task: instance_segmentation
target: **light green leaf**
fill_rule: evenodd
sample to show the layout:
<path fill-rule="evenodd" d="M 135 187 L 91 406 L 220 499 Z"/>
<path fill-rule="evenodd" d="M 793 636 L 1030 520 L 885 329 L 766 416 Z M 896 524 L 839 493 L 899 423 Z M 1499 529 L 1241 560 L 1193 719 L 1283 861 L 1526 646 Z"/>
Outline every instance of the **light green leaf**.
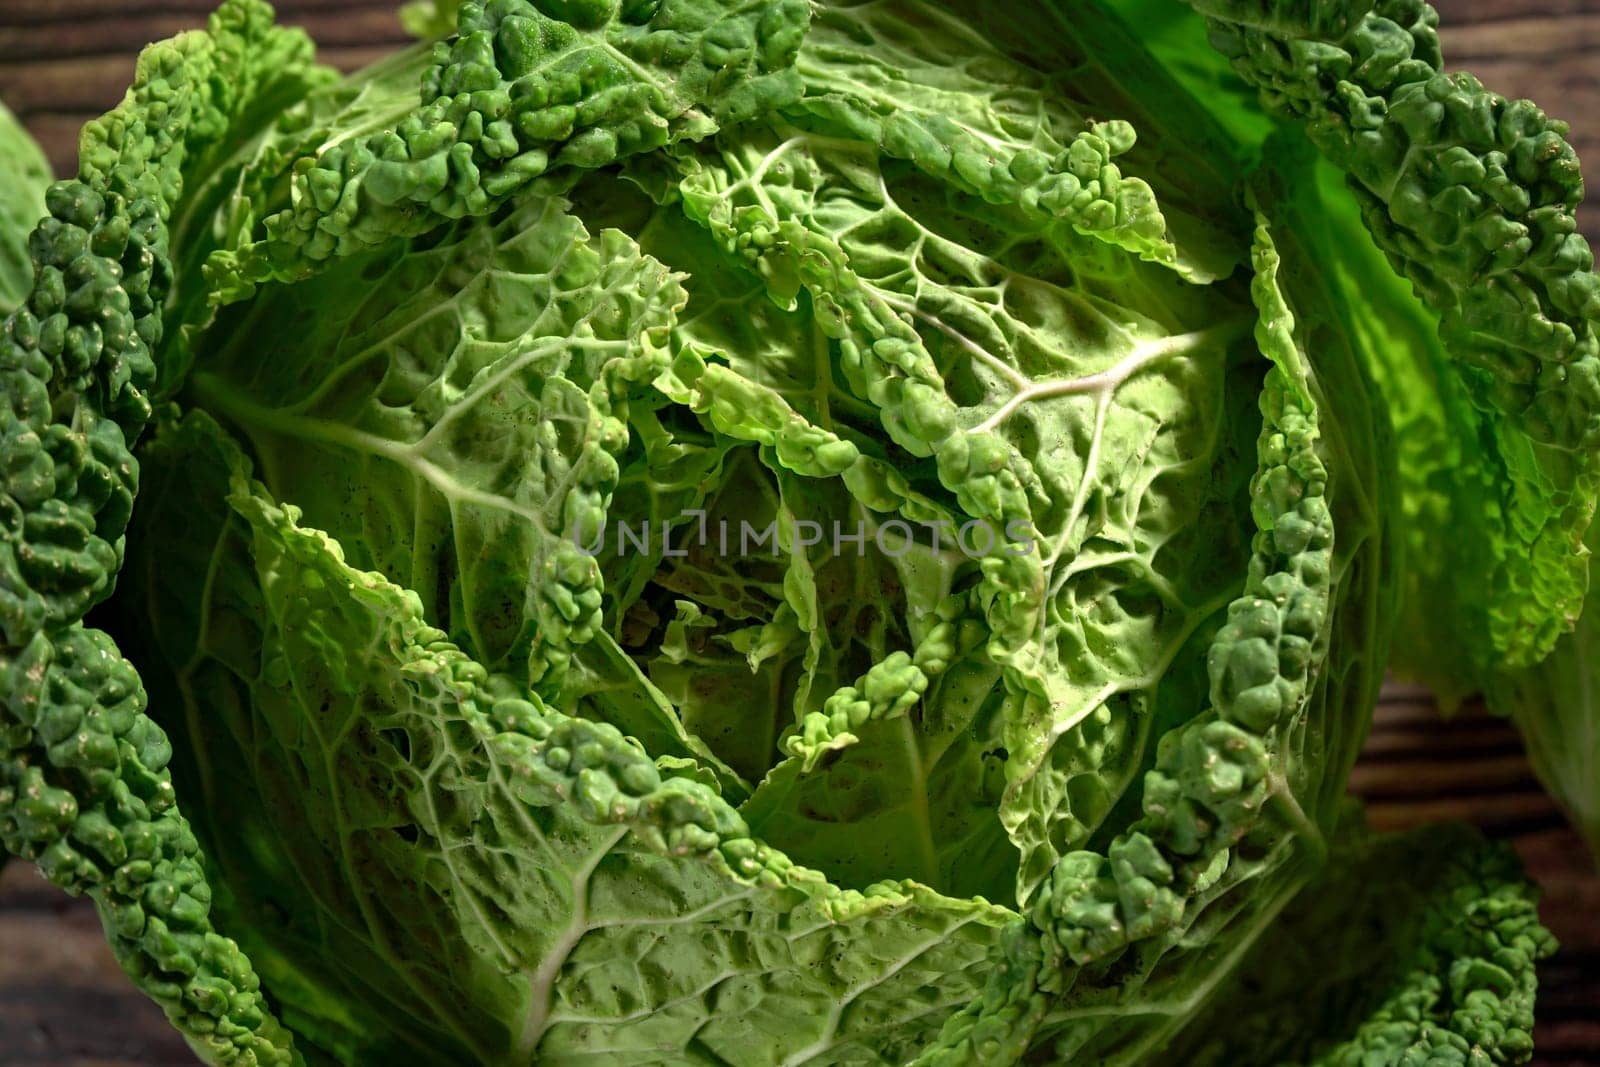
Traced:
<path fill-rule="evenodd" d="M 601 626 L 601 576 L 598 564 L 581 550 L 599 534 L 618 478 L 628 398 L 664 366 L 666 336 L 684 294 L 676 278 L 615 230 L 591 236 L 556 197 L 533 195 L 489 221 L 461 223 L 399 258 L 383 255 L 341 261 L 313 283 L 271 288 L 246 308 L 230 314 L 200 352 L 187 397 L 236 423 L 252 443 L 267 484 L 292 493 L 311 521 L 351 544 L 354 562 L 392 576 L 427 596 L 429 616 L 481 662 L 554 692 L 571 657 Z M 255 355 L 265 343 L 276 353 L 267 363 Z"/>
<path fill-rule="evenodd" d="M 796 66 L 806 86 L 800 102 L 784 111 L 798 126 L 825 135 L 839 132 L 890 157 L 904 160 L 968 193 L 1020 208 L 1027 217 L 1061 221 L 1152 261 L 1177 266 L 1178 255 L 1151 187 L 1136 177 L 1124 176 L 1112 160 L 1132 147 L 1136 134 L 1126 121 L 1095 122 L 1084 118 L 1048 76 L 999 54 L 982 33 L 983 26 L 919 1 L 827 6 L 819 11 Z"/>
<path fill-rule="evenodd" d="M 51 178 L 51 171 L 41 149 L 17 119 L 0 103 L 0 260 L 0 317 L 7 316 L 26 298 L 33 283 L 33 268 L 26 245 L 28 235 L 46 211 L 44 195 Z"/>
<path fill-rule="evenodd" d="M 492 0 L 463 8 L 455 36 L 437 45 L 415 109 L 387 128 L 319 147 L 315 159 L 296 164 L 290 205 L 265 220 L 251 243 L 214 255 L 206 267 L 217 299 L 228 302 L 244 298 L 262 281 L 302 279 L 333 259 L 374 249 L 393 239 L 416 237 L 449 220 L 486 215 L 553 167 L 593 169 L 682 140 L 697 139 L 791 100 L 800 92 L 792 64 L 810 17 L 806 0 L 659 0 L 645 4 L 563 3 L 541 5 L 530 0 Z"/>
<path fill-rule="evenodd" d="M 1490 678 L 1485 695 L 1489 708 L 1497 714 L 1509 715 L 1521 734 L 1529 760 L 1539 778 L 1567 814 L 1600 863 L 1600 585 L 1593 580 L 1575 629 L 1559 638 L 1547 658 L 1531 668 L 1501 670 Z M 1600 545 L 1600 525 L 1592 526 L 1587 541 L 1591 553 Z"/>
<path fill-rule="evenodd" d="M 1008 669 L 1013 696 L 1004 718 L 1009 788 L 1001 816 L 1024 858 L 1021 886 L 1025 896 L 1063 850 L 1085 842 L 1138 770 L 1151 693 L 1186 642 L 1232 595 L 1244 546 L 1225 539 L 1244 509 L 1246 439 L 1255 431 L 1246 390 L 1239 387 L 1248 317 L 1221 292 L 1201 292 L 1164 270 L 1132 263 L 1120 249 L 941 188 L 915 171 L 883 162 L 884 177 L 867 184 L 874 151 L 795 130 L 746 130 L 718 156 L 704 150 L 683 160 L 685 207 L 728 247 L 742 250 L 781 306 L 805 298 L 832 340 L 850 392 L 879 406 L 883 429 L 902 450 L 931 461 L 907 468 L 911 488 L 1000 536 L 1023 531 L 1034 548 L 1023 554 L 993 552 L 971 566 L 986 576 L 982 601 L 993 638 L 989 654 Z M 1181 544 L 1204 528 L 1211 550 L 1198 555 Z M 752 184 L 756 174 L 782 174 L 770 183 Z"/>

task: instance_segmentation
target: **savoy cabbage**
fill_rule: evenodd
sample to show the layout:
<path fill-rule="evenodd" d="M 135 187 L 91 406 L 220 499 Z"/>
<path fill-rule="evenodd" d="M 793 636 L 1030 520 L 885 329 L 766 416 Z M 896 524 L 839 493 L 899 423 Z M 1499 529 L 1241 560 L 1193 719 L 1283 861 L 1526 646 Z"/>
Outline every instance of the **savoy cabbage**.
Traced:
<path fill-rule="evenodd" d="M 1600 382 L 1591 255 L 1572 223 L 1581 183 L 1561 125 L 1442 68 L 1431 9 L 1419 0 L 990 2 L 953 0 L 476 0 L 408 7 L 420 44 L 340 78 L 258 0 L 225 0 L 208 27 L 147 49 L 125 102 L 84 130 L 78 176 L 48 189 L 4 335 L 0 579 L 0 845 L 97 903 L 121 963 L 209 1063 L 937 1064 L 1214 1062 L 1491 1063 L 1527 1058 L 1536 962 L 1552 948 L 1513 857 L 1465 830 L 1372 838 L 1341 798 L 1387 664 L 1471 688 L 1537 666 L 1582 601 Z"/>

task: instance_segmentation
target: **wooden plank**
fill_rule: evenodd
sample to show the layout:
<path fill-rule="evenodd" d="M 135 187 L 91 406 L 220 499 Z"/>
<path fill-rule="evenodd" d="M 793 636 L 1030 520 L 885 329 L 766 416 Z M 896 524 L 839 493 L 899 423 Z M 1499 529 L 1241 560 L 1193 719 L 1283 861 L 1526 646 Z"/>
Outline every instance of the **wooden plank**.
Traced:
<path fill-rule="evenodd" d="M 138 35 L 130 39 L 128 22 L 116 19 L 85 20 L 74 24 L 71 34 L 64 34 L 59 23 L 39 23 L 11 26 L 0 25 L 0 63 L 27 62 L 35 67 L 66 58 L 86 56 L 106 56 L 127 64 L 133 52 L 150 41 L 166 39 L 197 24 L 193 14 L 166 10 L 138 23 Z M 410 41 L 395 19 L 393 5 L 387 4 L 373 7 L 358 6 L 336 11 L 310 10 L 290 21 L 306 30 L 321 49 L 331 46 L 370 46 L 384 44 L 399 47 Z"/>
<path fill-rule="evenodd" d="M 1475 70 L 1478 60 L 1520 64 L 1565 76 L 1582 76 L 1586 65 L 1568 62 L 1574 53 L 1583 53 L 1600 46 L 1600 7 L 1594 11 L 1576 13 L 1560 19 L 1528 15 L 1446 26 L 1443 34 L 1447 60 L 1454 66 Z"/>
<path fill-rule="evenodd" d="M 74 30 L 89 19 L 112 19 L 123 25 L 131 40 L 144 36 L 142 28 L 156 18 L 175 13 L 187 16 L 192 27 L 202 25 L 209 14 L 216 9 L 220 0 L 7 0 L 0 8 L 0 26 L 54 25 Z M 296 25 L 303 17 L 335 15 L 344 11 L 367 10 L 395 12 L 399 5 L 388 0 L 274 0 L 273 5 L 281 21 Z"/>
<path fill-rule="evenodd" d="M 71 901 L 42 880 L 31 867 L 14 861 L 0 872 L 0 1037 L 0 1064 L 26 1067 L 89 1067 L 93 1064 L 187 1066 L 196 1063 L 185 1042 L 173 1031 L 156 1005 L 134 992 L 113 958 L 93 909 L 83 901 Z"/>

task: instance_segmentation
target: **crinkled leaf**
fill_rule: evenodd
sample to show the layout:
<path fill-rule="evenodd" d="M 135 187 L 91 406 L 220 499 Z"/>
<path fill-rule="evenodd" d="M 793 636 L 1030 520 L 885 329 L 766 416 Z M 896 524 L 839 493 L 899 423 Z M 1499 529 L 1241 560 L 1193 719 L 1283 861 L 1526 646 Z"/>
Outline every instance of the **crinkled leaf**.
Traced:
<path fill-rule="evenodd" d="M 1038 882 L 1059 851 L 1085 841 L 1137 771 L 1150 715 L 1140 710 L 1189 636 L 1224 606 L 1235 587 L 1244 546 L 1216 540 L 1216 530 L 1237 529 L 1249 468 L 1246 442 L 1254 429 L 1246 377 L 1248 313 L 1231 309 L 1222 292 L 1196 292 L 1177 277 L 1073 231 L 942 189 L 917 171 L 884 161 L 882 181 L 870 168 L 871 150 L 800 131 L 758 133 L 746 127 L 720 158 L 703 151 L 683 162 L 685 207 L 730 245 L 749 248 L 774 300 L 807 302 L 839 350 L 845 388 L 878 406 L 883 428 L 900 451 L 928 461 L 893 465 L 911 474 L 910 489 L 946 503 L 957 523 L 977 521 L 997 543 L 1014 532 L 1026 535 L 1033 550 L 1012 554 L 996 545 L 970 567 L 986 576 L 982 596 L 995 659 L 1011 671 L 1012 699 L 1002 743 L 1010 751 L 1002 819 L 1024 855 L 1023 892 Z M 1197 554 L 1184 544 L 1202 529 L 1211 530 L 1211 552 Z M 776 175 L 757 189 L 740 176 L 756 173 Z"/>
<path fill-rule="evenodd" d="M 1550 119 L 1528 100 L 1508 101 L 1466 73 L 1445 73 L 1432 8 L 1418 0 L 1264 9 L 1260 0 L 1190 0 L 1211 22 L 1213 40 L 1271 111 L 1303 122 L 1311 140 L 1342 172 L 1378 247 L 1439 319 L 1439 337 L 1450 360 L 1441 366 L 1435 349 L 1395 346 L 1383 354 L 1394 363 L 1392 401 L 1408 423 L 1460 458 L 1455 514 L 1428 544 L 1446 546 L 1460 538 L 1486 571 L 1446 566 L 1450 582 L 1472 572 L 1484 600 L 1459 612 L 1430 602 L 1425 638 L 1456 649 L 1475 685 L 1492 669 L 1536 663 L 1575 620 L 1588 577 L 1582 544 L 1600 486 L 1594 463 L 1600 439 L 1600 288 L 1591 252 L 1573 217 L 1584 187 L 1564 123 Z M 1455 476 L 1443 451 L 1406 478 L 1434 495 Z M 1422 654 L 1416 665 L 1425 671 L 1441 657 Z M 1414 490 L 1412 513 L 1429 515 Z"/>
<path fill-rule="evenodd" d="M 666 333 L 683 298 L 678 280 L 615 230 L 591 236 L 557 197 L 531 195 L 488 221 L 464 222 L 399 256 L 379 255 L 341 261 L 314 282 L 271 289 L 224 320 L 203 349 L 186 397 L 236 423 L 251 441 L 267 485 L 294 498 L 313 523 L 351 545 L 353 563 L 381 571 L 426 596 L 431 619 L 483 663 L 554 691 L 571 657 L 600 628 L 600 566 L 580 549 L 598 535 L 618 478 L 628 397 L 664 366 Z M 256 357 L 264 343 L 276 353 L 270 362 Z"/>
<path fill-rule="evenodd" d="M 1348 1067 L 1363 1064 L 1483 1065 L 1525 1062 L 1531 1052 L 1536 964 L 1555 950 L 1554 940 L 1538 921 L 1536 890 L 1528 882 L 1512 849 L 1459 824 L 1401 834 L 1372 835 L 1354 808 L 1341 828 L 1325 872 L 1285 909 L 1181 1038 L 1162 1054 L 1176 1062 L 1211 1067 L 1243 1062 Z"/>
<path fill-rule="evenodd" d="M 275 108 L 322 78 L 303 35 L 274 27 L 270 7 L 250 0 L 227 0 L 206 28 L 145 49 L 125 101 L 82 132 L 78 178 L 53 185 L 44 198 L 47 214 L 28 238 L 33 288 L 0 331 L 0 452 L 6 520 L 0 536 L 0 836 L 5 850 L 37 863 L 58 886 L 94 899 L 122 967 L 208 1063 L 264 1065 L 299 1063 L 291 1038 L 271 1012 L 249 960 L 216 929 L 209 875 L 165 773 L 169 739 L 147 716 L 138 676 L 106 633 L 82 626 L 83 614 L 112 589 L 139 474 L 130 446 L 148 419 L 156 365 L 152 350 L 175 321 L 194 277 L 174 275 L 168 237 L 182 232 L 186 197 L 198 197 L 233 145 L 252 136 Z"/>
<path fill-rule="evenodd" d="M 296 164 L 290 205 L 265 220 L 251 242 L 213 256 L 207 268 L 218 300 L 233 301 L 249 295 L 260 281 L 303 278 L 333 259 L 371 249 L 398 237 L 415 237 L 448 220 L 485 215 L 553 167 L 596 168 L 682 140 L 698 138 L 792 100 L 800 91 L 792 60 L 810 20 L 806 0 L 659 0 L 642 4 L 536 3 L 532 0 L 487 0 L 462 7 L 455 34 L 435 46 L 416 108 L 386 129 L 336 141 Z"/>
<path fill-rule="evenodd" d="M 1376 607 L 1387 569 L 1370 549 L 1375 528 L 1372 425 L 1348 417 L 1365 379 L 1350 349 L 1325 327 L 1335 307 L 1294 233 L 1317 204 L 1301 170 L 1275 174 L 1258 190 L 1264 210 L 1253 253 L 1257 343 L 1272 363 L 1261 396 L 1262 425 L 1252 486 L 1255 533 L 1246 583 L 1205 652 L 1209 689 L 1203 710 L 1162 733 L 1131 824 L 1095 849 L 1069 852 L 1053 865 L 1029 907 L 1030 924 L 1003 941 L 1001 960 L 983 997 L 954 1017 L 917 1063 L 952 1066 L 986 1056 L 1020 1058 L 1028 1049 L 1047 1049 L 1056 1060 L 1135 1064 L 1150 1061 L 1187 1022 L 1217 961 L 1248 946 L 1322 865 L 1343 779 L 1355 757 L 1365 723 L 1350 721 L 1350 708 L 1368 706 L 1381 677 L 1383 650 L 1371 616 L 1350 606 Z"/>

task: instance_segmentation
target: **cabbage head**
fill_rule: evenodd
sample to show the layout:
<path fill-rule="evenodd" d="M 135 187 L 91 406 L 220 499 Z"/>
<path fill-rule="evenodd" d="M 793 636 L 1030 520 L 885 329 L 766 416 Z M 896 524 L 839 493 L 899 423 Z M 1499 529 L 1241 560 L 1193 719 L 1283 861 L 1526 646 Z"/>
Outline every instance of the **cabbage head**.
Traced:
<path fill-rule="evenodd" d="M 1572 220 L 1582 185 L 1561 125 L 1441 67 L 1433 11 L 1419 0 L 470 0 L 408 7 L 418 45 L 340 77 L 258 0 L 226 0 L 205 29 L 148 48 L 124 103 L 84 129 L 78 176 L 51 187 L 27 244 L 33 280 L 0 336 L 0 844 L 96 902 L 121 963 L 209 1063 L 704 1065 L 1272 1062 L 1489 1064 L 1530 1054 L 1535 961 L 1552 950 L 1513 856 L 1465 830 L 1374 838 L 1342 799 L 1387 664 L 1471 680 L 1545 655 L 1582 602 L 1600 383 L 1592 259 Z"/>

